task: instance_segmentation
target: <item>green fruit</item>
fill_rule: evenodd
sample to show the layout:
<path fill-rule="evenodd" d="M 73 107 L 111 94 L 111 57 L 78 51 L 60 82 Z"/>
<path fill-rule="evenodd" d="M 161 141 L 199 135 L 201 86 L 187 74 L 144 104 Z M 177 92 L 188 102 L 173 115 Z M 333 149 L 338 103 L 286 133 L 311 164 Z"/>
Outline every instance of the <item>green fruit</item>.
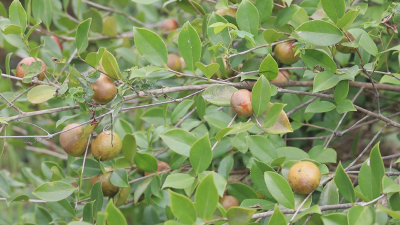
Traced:
<path fill-rule="evenodd" d="M 315 190 L 319 185 L 320 181 L 321 175 L 319 168 L 313 163 L 308 161 L 303 161 L 295 164 L 290 168 L 288 177 L 289 183 L 292 188 L 296 193 L 303 194 L 308 194 Z"/>
<path fill-rule="evenodd" d="M 40 68 L 45 70 L 41 73 L 37 75 L 38 80 L 42 81 L 46 78 L 45 74 L 47 70 L 46 71 L 46 67 L 45 63 L 40 59 L 38 57 L 36 61 L 33 57 L 28 57 L 26 58 L 25 58 L 19 62 L 17 67 L 16 68 L 16 76 L 20 78 L 24 78 L 24 77 L 27 72 L 22 68 L 22 64 L 28 65 L 29 66 L 33 62 L 39 61 L 42 62 L 42 67 Z M 21 80 L 20 83 L 28 87 L 32 86 L 34 84 L 30 83 L 23 83 Z"/>
<path fill-rule="evenodd" d="M 284 42 L 276 45 L 274 50 L 275 58 L 282 63 L 290 65 L 297 62 L 300 58 L 300 54 L 297 54 L 295 57 L 295 53 L 293 50 L 294 47 L 293 42 Z"/>
<path fill-rule="evenodd" d="M 90 134 L 97 125 L 87 125 L 86 127 L 82 126 L 77 127 L 80 124 L 76 123 L 73 123 L 68 125 L 64 127 L 63 131 L 74 127 L 76 128 L 73 129 L 60 134 L 60 144 L 64 151 L 68 154 L 72 156 L 76 157 L 80 156 L 84 154 L 87 146 L 88 139 Z"/>
<path fill-rule="evenodd" d="M 92 88 L 94 92 L 93 96 L 92 97 L 93 100 L 100 104 L 106 104 L 113 100 L 117 93 L 117 89 L 113 81 L 107 76 L 103 74 L 100 74 L 100 76 L 95 82 L 90 84 L 90 88 Z"/>
<path fill-rule="evenodd" d="M 336 50 L 342 53 L 350 53 L 354 51 L 355 49 L 356 48 L 352 47 L 342 45 L 342 43 L 345 43 L 350 42 L 348 38 L 346 37 L 345 37 L 337 44 L 336 49 Z M 349 37 L 351 41 L 354 41 L 355 39 L 353 35 L 351 33 L 347 32 L 346 33 L 348 37 Z"/>
<path fill-rule="evenodd" d="M 118 134 L 114 132 L 113 131 L 111 136 L 111 132 L 107 130 L 108 131 L 104 131 L 98 135 L 91 145 L 91 151 L 95 159 L 96 158 L 102 157 L 99 159 L 102 161 L 107 161 L 112 159 L 116 157 L 120 152 L 122 148 L 122 142 Z"/>
<path fill-rule="evenodd" d="M 224 197 L 219 200 L 219 201 L 223 206 L 226 210 L 227 210 L 232 207 L 239 206 L 239 202 L 237 198 L 233 196 L 229 195 L 225 195 Z"/>
<path fill-rule="evenodd" d="M 167 67 L 175 71 L 181 71 L 182 67 L 181 69 L 181 61 L 178 55 L 174 54 L 168 54 L 168 58 Z"/>
<path fill-rule="evenodd" d="M 253 112 L 251 100 L 251 92 L 246 89 L 243 89 L 235 91 L 231 97 L 230 102 L 233 109 L 238 115 L 243 117 L 247 117 L 253 114 Z"/>
<path fill-rule="evenodd" d="M 104 196 L 113 196 L 118 192 L 119 188 L 113 185 L 110 180 L 110 175 L 111 177 L 112 172 L 109 172 L 105 174 L 100 174 L 91 178 L 91 186 L 92 186 L 97 182 L 101 181 L 101 185 L 102 191 Z M 108 168 L 104 168 L 109 171 L 110 169 Z"/>

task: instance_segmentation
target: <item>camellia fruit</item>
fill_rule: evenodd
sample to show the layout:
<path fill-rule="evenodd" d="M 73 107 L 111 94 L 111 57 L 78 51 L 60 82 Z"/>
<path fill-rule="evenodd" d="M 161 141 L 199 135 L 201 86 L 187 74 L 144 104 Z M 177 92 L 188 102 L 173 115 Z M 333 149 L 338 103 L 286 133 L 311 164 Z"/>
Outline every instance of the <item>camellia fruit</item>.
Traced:
<path fill-rule="evenodd" d="M 166 19 L 162 22 L 160 26 L 161 30 L 166 31 L 164 32 L 169 32 L 177 29 L 178 25 L 177 21 L 173 19 L 169 18 L 167 19 Z"/>
<path fill-rule="evenodd" d="M 234 92 L 231 97 L 230 102 L 233 109 L 238 115 L 243 117 L 247 117 L 253 114 L 253 110 L 251 100 L 251 92 L 246 89 L 241 89 Z"/>
<path fill-rule="evenodd" d="M 274 49 L 275 58 L 282 63 L 290 65 L 297 62 L 300 58 L 300 54 L 297 54 L 295 57 L 295 53 L 292 49 L 296 47 L 292 44 L 295 42 L 290 41 L 292 42 L 284 42 L 276 45 Z"/>
<path fill-rule="evenodd" d="M 270 82 L 286 82 L 290 80 L 288 79 L 290 74 L 289 73 L 288 71 L 282 70 L 283 71 L 279 71 L 278 76 Z"/>
<path fill-rule="evenodd" d="M 58 37 L 56 36 L 51 36 L 51 37 L 58 45 L 61 51 L 63 51 L 63 47 Z"/>
<path fill-rule="evenodd" d="M 353 52 L 355 48 L 354 47 L 346 46 L 342 45 L 342 43 L 346 43 L 350 42 L 349 39 L 346 37 L 345 37 L 337 44 L 336 49 L 336 50 L 342 53 L 349 53 Z M 354 41 L 355 39 L 353 35 L 351 33 L 347 32 L 346 31 L 346 35 L 350 38 L 351 41 Z"/>
<path fill-rule="evenodd" d="M 226 16 L 224 15 L 230 16 L 236 18 L 236 16 L 237 10 L 232 8 L 228 8 L 230 9 L 220 9 L 216 11 L 216 15 L 217 14 L 221 16 Z"/>
<path fill-rule="evenodd" d="M 93 83 L 90 84 L 90 88 L 92 88 L 94 92 L 93 96 L 92 97 L 93 100 L 100 104 L 106 104 L 113 100 L 117 93 L 117 89 L 113 81 L 107 76 L 101 73 L 99 78 Z"/>
<path fill-rule="evenodd" d="M 168 68 L 169 68 L 175 71 L 181 71 L 182 67 L 181 69 L 181 61 L 178 55 L 174 54 L 168 54 L 168 60 L 167 64 Z"/>
<path fill-rule="evenodd" d="M 170 169 L 170 165 L 167 163 L 162 161 L 158 161 L 158 167 L 157 172 L 159 172 L 163 171 L 167 169 Z M 145 172 L 144 175 L 146 176 L 154 173 Z"/>
<path fill-rule="evenodd" d="M 78 123 L 73 123 L 64 127 L 63 131 L 66 130 L 69 130 L 60 134 L 60 144 L 63 150 L 68 154 L 72 156 L 76 157 L 80 156 L 84 154 L 86 149 L 89 136 L 92 131 L 96 126 L 97 125 L 89 125 L 91 129 L 86 129 L 86 133 L 85 131 L 85 127 L 81 125 L 80 127 Z M 73 129 L 71 129 L 73 127 L 77 127 Z"/>
<path fill-rule="evenodd" d="M 107 167 L 105 167 L 105 171 L 110 171 L 105 174 L 100 174 L 91 178 L 91 186 L 92 186 L 97 182 L 101 181 L 101 185 L 102 191 L 104 196 L 113 196 L 117 193 L 119 189 L 118 187 L 113 185 L 110 180 L 110 177 L 112 173 L 112 169 Z"/>
<path fill-rule="evenodd" d="M 23 63 L 24 64 L 28 66 L 32 64 L 31 63 L 38 61 L 39 61 L 42 63 L 42 67 L 41 68 L 45 70 L 41 73 L 37 75 L 37 78 L 41 81 L 43 81 L 45 79 L 46 67 L 45 63 L 40 59 L 38 57 L 36 61 L 33 57 L 28 57 L 23 59 L 18 63 L 18 65 L 16 68 L 16 76 L 20 78 L 24 78 L 25 74 L 27 73 L 22 67 Z M 28 87 L 32 86 L 34 84 L 30 83 L 23 83 L 21 80 L 20 83 Z"/>
<path fill-rule="evenodd" d="M 122 148 L 122 142 L 118 134 L 117 133 L 106 130 L 99 134 L 94 140 L 91 145 L 91 151 L 95 159 L 96 158 L 102 157 L 99 159 L 102 161 L 107 161 L 112 159 L 116 157 L 120 152 Z"/>
<path fill-rule="evenodd" d="M 314 191 L 319 185 L 321 177 L 321 174 L 319 169 L 314 163 L 307 161 L 303 161 L 295 164 L 290 168 L 288 177 L 289 183 L 292 188 L 296 193 L 303 194 L 308 194 Z"/>
<path fill-rule="evenodd" d="M 219 201 L 223 206 L 226 210 L 227 210 L 232 207 L 239 206 L 239 202 L 237 198 L 233 196 L 229 195 L 225 195 L 222 199 L 221 197 Z"/>

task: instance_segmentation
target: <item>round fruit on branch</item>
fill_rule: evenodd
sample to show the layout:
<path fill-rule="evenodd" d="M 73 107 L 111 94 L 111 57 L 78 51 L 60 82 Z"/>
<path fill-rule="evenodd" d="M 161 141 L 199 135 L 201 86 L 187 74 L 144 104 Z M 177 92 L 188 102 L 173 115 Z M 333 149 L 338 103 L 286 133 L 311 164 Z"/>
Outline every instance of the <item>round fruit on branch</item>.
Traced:
<path fill-rule="evenodd" d="M 296 47 L 292 44 L 295 42 L 291 41 L 287 41 L 289 42 L 284 42 L 276 45 L 274 49 L 275 58 L 282 63 L 290 65 L 297 62 L 300 58 L 300 54 L 297 54 L 295 57 L 295 51 L 292 49 Z"/>
<path fill-rule="evenodd" d="M 94 92 L 93 96 L 92 97 L 93 100 L 100 104 L 106 104 L 113 100 L 117 93 L 117 89 L 113 81 L 107 76 L 101 73 L 99 78 L 93 83 L 90 84 L 90 88 L 92 88 Z"/>
<path fill-rule="evenodd" d="M 168 58 L 167 67 L 175 71 L 179 71 L 178 72 L 182 70 L 181 63 L 181 61 L 178 55 L 174 54 L 168 54 Z"/>
<path fill-rule="evenodd" d="M 85 127 L 81 125 L 80 127 L 78 123 L 73 123 L 64 127 L 62 131 L 67 130 L 69 131 L 64 132 L 60 134 L 60 144 L 64 151 L 68 154 L 72 156 L 76 157 L 80 156 L 84 154 L 87 146 L 88 139 L 90 134 L 97 125 L 90 125 L 90 124 Z M 73 127 L 77 127 L 73 129 L 70 129 L 73 128 Z"/>
<path fill-rule="evenodd" d="M 288 71 L 282 70 L 283 71 L 279 71 L 278 76 L 274 79 L 270 82 L 285 82 L 289 81 L 289 77 L 290 75 Z"/>
<path fill-rule="evenodd" d="M 108 171 L 110 171 L 105 174 L 100 174 L 91 178 L 91 185 L 92 187 L 95 183 L 100 181 L 102 190 L 104 196 L 113 196 L 117 193 L 119 189 L 118 187 L 113 185 L 110 180 L 110 177 L 112 173 L 112 169 L 108 167 L 103 168 Z"/>
<path fill-rule="evenodd" d="M 101 162 L 102 161 L 107 161 L 112 159 L 116 157 L 120 152 L 122 148 L 122 142 L 118 134 L 117 133 L 106 130 L 99 134 L 92 143 L 91 146 L 91 151 L 95 159 L 100 157 Z"/>
<path fill-rule="evenodd" d="M 169 32 L 173 30 L 176 30 L 178 26 L 178 24 L 176 20 L 169 18 L 167 19 L 166 19 L 162 22 L 160 26 L 161 30 L 163 30 L 165 32 Z"/>
<path fill-rule="evenodd" d="M 312 192 L 319 186 L 321 175 L 319 168 L 313 163 L 308 161 L 303 161 L 295 164 L 290 168 L 288 177 L 289 183 L 292 188 L 296 193 L 303 194 L 308 194 Z"/>
<path fill-rule="evenodd" d="M 219 201 L 223 206 L 226 210 L 227 210 L 232 207 L 239 206 L 239 202 L 237 198 L 233 196 L 229 195 L 225 195 L 222 199 L 221 197 Z"/>
<path fill-rule="evenodd" d="M 253 114 L 253 110 L 251 100 L 251 92 L 246 89 L 241 89 L 234 92 L 231 97 L 230 102 L 233 109 L 238 115 L 243 117 L 247 117 Z"/>
<path fill-rule="evenodd" d="M 45 78 L 45 73 L 47 72 L 45 63 L 40 59 L 38 57 L 36 61 L 33 57 L 28 57 L 23 59 L 18 63 L 18 65 L 16 68 L 16 76 L 20 78 L 24 78 L 24 77 L 27 72 L 22 67 L 23 63 L 24 64 L 28 66 L 32 64 L 34 62 L 40 61 L 42 64 L 41 70 L 42 69 L 44 69 L 44 71 L 36 76 L 41 81 L 43 81 Z M 34 84 L 30 83 L 23 83 L 21 80 L 20 83 L 28 87 L 32 86 Z"/>

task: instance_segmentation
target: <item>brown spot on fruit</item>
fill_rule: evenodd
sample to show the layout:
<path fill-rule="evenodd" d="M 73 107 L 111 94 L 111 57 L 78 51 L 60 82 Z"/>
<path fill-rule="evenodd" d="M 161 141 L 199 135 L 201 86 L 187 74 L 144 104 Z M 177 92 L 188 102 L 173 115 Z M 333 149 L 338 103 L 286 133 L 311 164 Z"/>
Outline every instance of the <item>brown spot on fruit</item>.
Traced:
<path fill-rule="evenodd" d="M 321 177 L 321 174 L 319 169 L 314 163 L 307 161 L 304 161 L 297 163 L 290 168 L 288 177 L 289 183 L 292 188 L 296 193 L 303 194 L 308 194 L 315 190 L 319 185 Z"/>
<path fill-rule="evenodd" d="M 290 42 L 284 42 L 276 45 L 274 50 L 275 58 L 282 63 L 290 65 L 297 62 L 300 58 L 300 56 L 298 53 L 295 57 L 295 51 L 294 53 L 293 48 L 296 47 L 292 44 L 295 42 L 291 41 L 288 41 Z"/>
<path fill-rule="evenodd" d="M 23 59 L 18 63 L 18 65 L 16 69 L 16 76 L 20 78 L 24 78 L 26 72 L 22 67 L 23 64 L 30 66 L 32 62 L 34 62 L 38 61 L 42 62 L 42 66 L 41 68 L 45 70 L 41 73 L 37 75 L 37 78 L 41 81 L 43 81 L 45 78 L 45 73 L 47 72 L 45 63 L 40 59 L 38 57 L 36 61 L 33 57 L 28 57 Z M 21 80 L 20 83 L 28 87 L 32 86 L 34 84 L 30 83 L 23 83 Z"/>
<path fill-rule="evenodd" d="M 230 102 L 233 109 L 238 115 L 243 117 L 247 117 L 253 114 L 253 112 L 251 100 L 251 92 L 246 89 L 241 89 L 234 92 L 231 97 Z"/>

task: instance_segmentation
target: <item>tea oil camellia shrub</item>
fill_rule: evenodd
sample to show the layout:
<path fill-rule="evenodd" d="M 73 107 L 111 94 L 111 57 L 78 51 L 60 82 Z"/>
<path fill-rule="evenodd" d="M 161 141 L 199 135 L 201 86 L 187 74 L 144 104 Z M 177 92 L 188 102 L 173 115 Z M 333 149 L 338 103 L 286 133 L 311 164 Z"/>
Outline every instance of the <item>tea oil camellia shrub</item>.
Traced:
<path fill-rule="evenodd" d="M 324 0 L 206 0 L 147 0 L 81 0 L 4 0 L 0 5 L 0 224 L 121 225 L 212 225 L 351 225 L 398 224 L 400 220 L 399 147 L 400 115 L 398 105 L 400 94 L 399 57 L 400 48 L 399 41 L 400 4 L 396 1 Z"/>

